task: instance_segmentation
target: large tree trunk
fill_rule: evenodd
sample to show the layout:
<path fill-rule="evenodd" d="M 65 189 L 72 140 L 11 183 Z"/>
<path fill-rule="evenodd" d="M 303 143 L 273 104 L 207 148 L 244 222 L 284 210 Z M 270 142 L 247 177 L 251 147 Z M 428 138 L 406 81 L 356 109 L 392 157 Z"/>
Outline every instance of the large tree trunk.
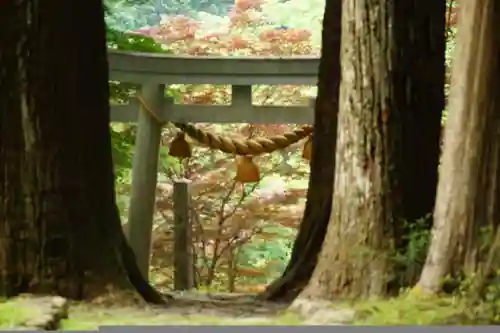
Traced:
<path fill-rule="evenodd" d="M 394 92 L 390 113 L 398 117 L 394 126 L 388 127 L 390 137 L 398 138 L 391 142 L 392 148 L 394 171 L 391 178 L 394 204 L 392 208 L 397 223 L 394 230 L 395 247 L 401 252 L 407 245 L 408 224 L 401 221 L 411 222 L 431 214 L 434 203 L 439 153 L 440 118 L 444 103 L 444 2 L 429 1 L 424 3 L 415 1 L 398 2 L 394 8 L 393 23 L 393 42 L 398 51 L 391 54 L 393 61 L 391 88 Z M 291 260 L 283 276 L 270 286 L 264 295 L 271 299 L 293 298 L 300 292 L 308 281 L 317 262 L 317 257 L 324 240 L 331 209 L 330 199 L 332 188 L 325 183 L 331 179 L 331 171 L 335 164 L 335 158 L 329 149 L 336 149 L 336 138 L 328 135 L 336 132 L 337 94 L 339 75 L 331 75 L 334 69 L 340 69 L 338 58 L 341 27 L 340 22 L 341 3 L 327 1 L 324 21 L 322 55 L 319 77 L 316 111 L 315 138 L 323 138 L 315 141 L 314 151 L 318 153 L 311 163 L 311 175 L 306 210 L 293 251 Z M 418 265 L 407 265 L 401 268 L 403 276 L 393 280 L 391 288 L 395 290 L 414 281 L 420 270 Z"/>
<path fill-rule="evenodd" d="M 9 272 L 16 277 L 17 284 L 10 287 L 10 292 L 54 293 L 74 299 L 89 299 L 112 290 L 129 290 L 133 284 L 147 301 L 161 303 L 162 299 L 141 277 L 122 232 L 115 202 L 114 183 L 109 126 L 108 83 L 104 16 L 102 0 L 47 1 L 23 0 L 9 14 L 17 19 L 9 21 L 12 25 L 23 30 L 16 42 L 17 71 L 9 82 L 3 86 L 2 97 L 11 95 L 12 105 L 17 101 L 15 125 L 22 121 L 23 147 L 19 151 L 23 152 L 22 173 L 22 197 L 16 187 L 4 187 L 7 200 L 13 200 L 17 206 L 22 206 L 24 214 L 22 218 L 6 210 L 3 226 L 16 241 L 2 243 L 4 253 L 10 255 L 18 251 L 22 254 L 16 257 L 16 269 Z M 15 165 L 19 159 L 14 155 L 6 155 L 6 165 Z M 14 129 L 2 126 L 2 138 Z M 10 57 L 2 57 L 0 67 L 5 68 Z M 17 79 L 21 80 L 22 90 L 18 90 Z M 5 141 L 0 143 L 3 150 Z"/>
<path fill-rule="evenodd" d="M 11 296 L 11 292 L 17 283 L 16 264 L 20 254 L 15 245 L 19 238 L 23 219 L 21 175 L 21 160 L 23 152 L 23 140 L 22 136 L 20 92 L 21 86 L 18 75 L 17 41 L 21 35 L 20 27 L 15 24 L 18 17 L 12 15 L 14 10 L 15 2 L 6 2 L 0 11 L 0 22 L 2 22 L 2 29 L 0 29 L 0 74 L 0 295 Z"/>
<path fill-rule="evenodd" d="M 342 0 L 327 0 L 324 13 L 322 39 L 322 51 L 319 69 L 318 92 L 315 108 L 315 123 L 313 137 L 313 150 L 311 162 L 311 168 L 305 213 L 293 249 L 291 259 L 281 278 L 275 281 L 261 296 L 271 300 L 289 300 L 295 298 L 307 283 L 313 272 L 325 235 L 330 215 L 333 184 L 333 174 L 335 163 L 335 152 L 337 125 L 338 101 L 340 78 L 340 45 Z"/>
<path fill-rule="evenodd" d="M 433 1 L 389 1 L 385 0 L 369 1 L 349 0 L 344 2 L 342 21 L 342 75 L 332 216 L 315 271 L 310 282 L 301 295 L 305 297 L 333 299 L 339 296 L 350 298 L 363 298 L 386 294 L 395 278 L 393 255 L 405 230 L 401 220 L 421 217 L 432 211 L 439 145 L 440 116 L 444 102 L 443 86 L 444 78 L 444 3 Z M 415 198 L 414 191 L 420 191 L 415 203 Z M 420 132 L 423 128 L 430 132 Z"/>
<path fill-rule="evenodd" d="M 431 243 L 424 269 L 417 287 L 426 293 L 435 293 L 440 291 L 444 277 L 464 267 L 466 273 L 474 272 L 482 256 L 480 235 L 482 227 L 491 226 L 495 228 L 499 220 L 498 210 L 500 181 L 498 173 L 500 160 L 500 97 L 498 91 L 500 84 L 500 40 L 498 36 L 498 21 L 500 17 L 500 0 L 481 0 L 472 3 L 465 0 L 461 5 L 457 39 L 456 54 L 453 64 L 450 98 L 450 110 L 445 131 L 444 148 L 440 173 Z"/>

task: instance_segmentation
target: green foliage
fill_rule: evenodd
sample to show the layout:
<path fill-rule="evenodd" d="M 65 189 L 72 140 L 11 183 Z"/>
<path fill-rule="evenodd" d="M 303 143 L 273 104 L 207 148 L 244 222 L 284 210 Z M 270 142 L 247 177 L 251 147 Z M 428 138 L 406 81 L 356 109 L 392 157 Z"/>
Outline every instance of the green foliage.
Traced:
<path fill-rule="evenodd" d="M 413 285 L 417 280 L 423 267 L 425 262 L 430 241 L 429 219 L 431 218 L 431 215 L 415 221 L 401 221 L 406 231 L 403 241 L 405 247 L 396 251 L 393 257 L 397 271 L 396 274 L 397 285 L 403 287 L 408 287 Z"/>
<path fill-rule="evenodd" d="M 152 38 L 147 36 L 125 32 L 111 28 L 108 28 L 107 35 L 108 47 L 114 49 L 125 51 L 145 52 L 156 53 L 164 53 L 168 51 L 165 46 L 157 42 Z"/>
<path fill-rule="evenodd" d="M 138 0 L 108 0 L 106 3 L 108 10 L 108 14 L 107 21 L 110 26 L 123 31 L 132 30 L 147 26 L 154 26 L 158 25 L 164 16 L 181 15 L 194 16 L 199 12 L 205 12 L 217 15 L 225 15 L 233 4 L 233 0 Z"/>
<path fill-rule="evenodd" d="M 241 267 L 250 268 L 256 268 L 265 272 L 265 276 L 248 278 L 244 276 L 240 277 L 239 283 L 243 285 L 254 284 L 267 284 L 279 277 L 285 268 L 290 258 L 294 238 L 296 234 L 296 230 L 292 228 L 288 228 L 267 222 L 263 230 L 263 234 L 257 235 L 255 240 L 244 245 L 239 250 L 239 262 Z M 261 236 L 266 234 L 266 238 Z"/>
<path fill-rule="evenodd" d="M 115 171 L 117 182 L 124 183 L 129 181 L 128 177 L 132 164 L 132 148 L 134 144 L 134 139 L 136 130 L 136 126 L 126 126 L 122 124 L 111 124 L 111 135 L 113 151 L 113 159 L 115 167 Z"/>

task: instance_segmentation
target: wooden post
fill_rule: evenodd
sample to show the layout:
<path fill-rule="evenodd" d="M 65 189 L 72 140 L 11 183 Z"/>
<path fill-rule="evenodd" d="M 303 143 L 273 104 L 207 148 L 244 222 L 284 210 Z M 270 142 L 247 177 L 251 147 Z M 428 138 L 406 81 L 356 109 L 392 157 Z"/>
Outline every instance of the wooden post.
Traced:
<path fill-rule="evenodd" d="M 174 208 L 174 247 L 173 251 L 174 267 L 174 290 L 187 290 L 194 288 L 194 274 L 192 248 L 192 226 L 189 211 L 190 205 L 189 180 L 179 180 L 174 182 L 173 200 Z"/>
<path fill-rule="evenodd" d="M 316 102 L 316 97 L 311 97 L 308 99 L 308 103 L 309 107 L 313 108 L 314 110 Z"/>
<path fill-rule="evenodd" d="M 155 209 L 159 148 L 161 140 L 161 133 L 162 125 L 146 109 L 145 111 L 142 106 L 138 116 L 138 125 L 132 169 L 132 184 L 128 223 L 129 224 L 127 238 L 135 254 L 138 266 L 145 279 L 148 281 L 151 245 L 151 238 L 153 226 L 153 218 Z M 164 95 L 165 85 L 149 84 L 142 87 L 142 97 L 149 107 L 158 114 L 164 103 Z"/>

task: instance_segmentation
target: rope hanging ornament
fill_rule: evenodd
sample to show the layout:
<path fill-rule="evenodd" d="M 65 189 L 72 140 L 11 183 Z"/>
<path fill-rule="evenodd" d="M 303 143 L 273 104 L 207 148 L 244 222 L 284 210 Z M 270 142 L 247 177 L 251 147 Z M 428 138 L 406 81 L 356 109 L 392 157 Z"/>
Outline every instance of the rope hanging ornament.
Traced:
<path fill-rule="evenodd" d="M 253 161 L 251 156 L 236 156 L 236 174 L 234 180 L 235 180 L 241 183 L 254 183 L 260 181 L 260 172 L 258 167 Z"/>
<path fill-rule="evenodd" d="M 307 137 L 312 133 L 313 127 L 308 125 L 293 131 L 270 137 L 260 137 L 249 139 L 238 139 L 220 135 L 210 132 L 202 130 L 191 124 L 173 123 L 176 127 L 201 144 L 221 151 L 229 154 L 240 155 L 246 155 L 257 156 L 266 153 L 270 153 L 287 147 Z"/>
<path fill-rule="evenodd" d="M 302 157 L 306 160 L 310 161 L 311 160 L 312 152 L 312 135 L 309 135 L 307 140 L 304 144 L 302 155 Z"/>
<path fill-rule="evenodd" d="M 249 139 L 238 139 L 220 135 L 200 129 L 191 124 L 173 122 L 173 125 L 177 127 L 180 131 L 170 143 L 169 155 L 181 159 L 192 157 L 192 150 L 190 144 L 186 139 L 185 134 L 199 143 L 212 149 L 216 149 L 226 153 L 242 157 L 236 159 L 237 171 L 236 180 L 244 183 L 251 182 L 256 182 L 260 180 L 259 170 L 253 161 L 252 157 L 286 148 L 291 145 L 307 137 L 302 156 L 305 160 L 310 160 L 312 145 L 312 138 L 313 126 L 307 125 L 301 127 L 293 131 L 269 137 L 260 137 Z M 149 107 L 141 96 L 136 96 L 143 109 L 149 113 L 152 117 L 160 123 L 164 123 L 156 113 Z"/>
<path fill-rule="evenodd" d="M 169 155 L 180 159 L 189 158 L 192 156 L 192 150 L 190 145 L 187 141 L 185 137 L 185 133 L 183 132 L 178 132 L 175 138 L 171 141 L 169 151 Z"/>

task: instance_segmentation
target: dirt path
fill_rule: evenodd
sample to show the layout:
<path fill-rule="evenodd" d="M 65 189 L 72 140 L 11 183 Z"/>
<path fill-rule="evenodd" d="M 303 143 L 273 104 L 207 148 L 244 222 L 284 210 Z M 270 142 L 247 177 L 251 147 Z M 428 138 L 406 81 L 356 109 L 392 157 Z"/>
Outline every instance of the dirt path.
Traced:
<path fill-rule="evenodd" d="M 249 295 L 192 293 L 169 294 L 174 298 L 167 306 L 129 305 L 114 301 L 107 304 L 81 303 L 70 303 L 59 297 L 25 297 L 17 301 L 24 312 L 33 314 L 28 321 L 21 321 L 8 329 L 18 327 L 27 329 L 94 330 L 101 326 L 146 325 L 301 325 L 336 325 L 347 320 L 352 317 L 352 313 L 333 309 L 330 304 L 319 304 L 306 301 L 297 303 L 294 310 L 290 310 L 286 304 L 256 301 L 254 297 Z"/>
<path fill-rule="evenodd" d="M 147 306 L 143 307 L 135 306 L 122 307 L 118 306 L 99 306 L 84 304 L 70 307 L 69 318 L 63 322 L 62 329 L 86 329 L 104 325 L 276 325 L 279 321 L 283 325 L 298 325 L 302 322 L 296 316 L 286 312 L 286 304 L 269 303 L 259 302 L 250 297 L 242 295 L 233 295 L 185 294 L 171 294 L 174 298 L 167 307 L 157 306 Z"/>

